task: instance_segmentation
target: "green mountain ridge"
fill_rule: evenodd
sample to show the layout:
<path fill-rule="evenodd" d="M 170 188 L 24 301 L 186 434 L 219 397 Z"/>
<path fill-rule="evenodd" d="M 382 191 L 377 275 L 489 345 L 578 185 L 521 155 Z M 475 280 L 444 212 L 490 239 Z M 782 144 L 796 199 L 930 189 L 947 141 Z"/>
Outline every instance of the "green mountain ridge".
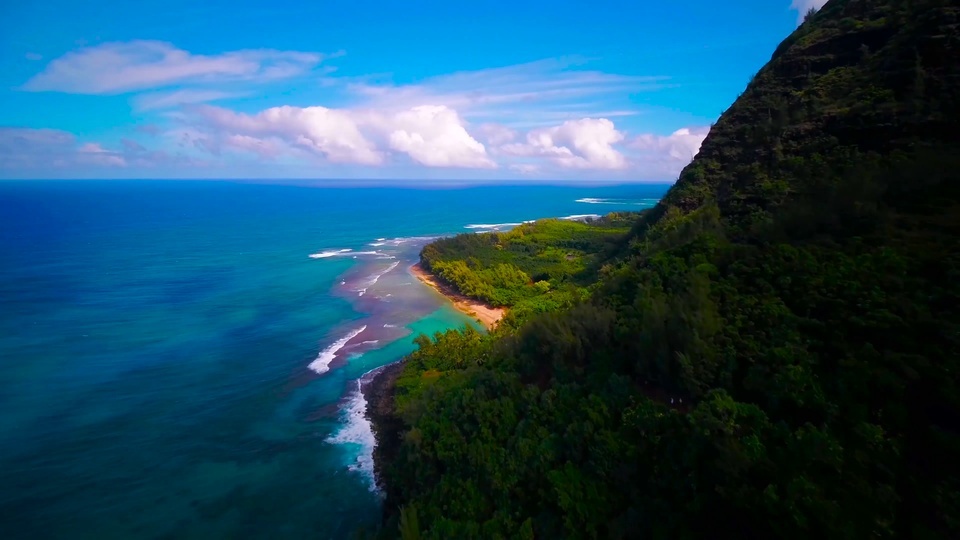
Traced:
<path fill-rule="evenodd" d="M 427 340 L 394 373 L 404 384 L 384 389 L 374 417 L 378 438 L 377 465 L 387 498 L 383 535 L 426 538 L 749 537 L 960 537 L 960 432 L 960 241 L 960 2 L 832 0 L 784 41 L 739 98 L 717 121 L 696 157 L 657 207 L 643 214 L 586 291 L 590 299 L 527 315 L 489 335 L 453 331 Z"/>

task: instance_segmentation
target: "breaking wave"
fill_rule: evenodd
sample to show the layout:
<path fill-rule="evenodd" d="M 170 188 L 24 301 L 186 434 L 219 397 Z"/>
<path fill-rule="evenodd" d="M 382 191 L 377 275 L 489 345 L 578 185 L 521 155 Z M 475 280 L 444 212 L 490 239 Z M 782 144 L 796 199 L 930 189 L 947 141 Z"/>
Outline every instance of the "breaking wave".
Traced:
<path fill-rule="evenodd" d="M 593 204 L 624 205 L 653 206 L 660 200 L 656 198 L 626 199 L 599 198 L 586 197 L 578 199 L 574 201 L 578 203 Z"/>
<path fill-rule="evenodd" d="M 518 226 L 522 224 L 522 222 L 510 222 L 512 223 L 488 224 L 473 224 L 465 225 L 464 228 L 469 229 L 475 229 L 496 230 L 507 227 L 514 227 Z"/>
<path fill-rule="evenodd" d="M 326 250 L 321 252 L 308 255 L 310 258 L 317 259 L 321 259 L 335 257 L 348 257 L 357 258 L 357 256 L 376 256 L 380 258 L 396 258 L 391 255 L 378 251 L 354 251 L 351 249 L 342 249 L 338 250 Z"/>
<path fill-rule="evenodd" d="M 355 388 L 349 395 L 344 406 L 341 410 L 341 418 L 344 423 L 337 433 L 327 438 L 326 442 L 334 444 L 359 445 L 360 451 L 355 462 L 349 465 L 348 469 L 362 474 L 369 483 L 369 491 L 378 492 L 374 468 L 373 453 L 376 443 L 371 424 L 366 414 L 367 408 L 367 401 L 363 392 L 364 387 L 372 381 L 386 366 L 381 366 L 362 375 L 356 382 Z"/>
<path fill-rule="evenodd" d="M 342 255 L 352 251 L 351 249 L 342 249 L 338 250 L 326 250 L 318 253 L 310 254 L 309 257 L 316 259 L 326 258 L 338 256 L 342 256 Z"/>
<path fill-rule="evenodd" d="M 317 358 L 308 365 L 308 368 L 318 374 L 326 373 L 329 369 L 329 365 L 336 356 L 336 353 L 341 349 L 352 339 L 368 328 L 365 325 L 349 333 L 324 349 L 318 354 Z"/>

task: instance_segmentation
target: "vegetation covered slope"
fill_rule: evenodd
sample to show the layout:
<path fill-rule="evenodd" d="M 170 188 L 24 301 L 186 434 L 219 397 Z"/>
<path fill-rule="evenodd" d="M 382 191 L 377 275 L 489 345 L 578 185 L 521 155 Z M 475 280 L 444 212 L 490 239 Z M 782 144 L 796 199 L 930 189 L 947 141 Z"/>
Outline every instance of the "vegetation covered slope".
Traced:
<path fill-rule="evenodd" d="M 423 344 L 410 361 L 424 375 L 414 394 L 397 389 L 399 437 L 381 467 L 390 513 L 384 534 L 431 538 L 693 537 L 718 535 L 756 537 L 959 537 L 960 369 L 960 70 L 960 5 L 942 0 L 832 0 L 780 46 L 735 104 L 716 123 L 698 155 L 660 205 L 637 222 L 615 265 L 606 267 L 589 301 L 534 316 L 517 329 L 504 328 L 489 336 L 453 332 Z"/>
<path fill-rule="evenodd" d="M 619 242 L 641 214 L 630 212 L 622 212 L 584 221 L 545 219 L 519 225 L 510 231 L 479 234 L 463 234 L 438 240 L 426 246 L 421 252 L 420 265 L 444 280 L 466 295 L 496 306 L 511 307 L 511 315 L 506 323 L 514 326 L 531 314 L 565 307 L 582 298 L 586 286 L 596 281 L 597 263 L 618 249 Z"/>

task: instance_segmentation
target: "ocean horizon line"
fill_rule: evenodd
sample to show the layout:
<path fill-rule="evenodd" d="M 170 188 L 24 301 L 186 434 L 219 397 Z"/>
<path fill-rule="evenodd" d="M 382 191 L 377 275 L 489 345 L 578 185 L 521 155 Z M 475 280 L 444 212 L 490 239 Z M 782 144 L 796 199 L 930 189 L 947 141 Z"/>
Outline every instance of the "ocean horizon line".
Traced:
<path fill-rule="evenodd" d="M 676 180 L 631 180 L 533 179 L 437 179 L 411 178 L 298 178 L 294 177 L 258 178 L 226 177 L 222 178 L 206 177 L 148 178 L 88 178 L 0 178 L 0 183 L 63 183 L 104 182 L 114 183 L 131 182 L 209 183 L 209 182 L 242 184 L 338 187 L 414 187 L 445 185 L 472 187 L 488 186 L 493 187 L 528 186 L 557 187 L 598 187 L 641 186 L 664 186 L 673 184 Z"/>

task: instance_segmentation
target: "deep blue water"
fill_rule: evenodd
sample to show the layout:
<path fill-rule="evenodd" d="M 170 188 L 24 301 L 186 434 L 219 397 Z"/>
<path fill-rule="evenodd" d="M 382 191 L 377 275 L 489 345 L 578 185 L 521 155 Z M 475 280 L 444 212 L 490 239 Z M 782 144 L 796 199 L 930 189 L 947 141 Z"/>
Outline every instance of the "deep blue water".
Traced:
<path fill-rule="evenodd" d="M 363 374 L 409 353 L 414 335 L 469 323 L 406 271 L 431 236 L 490 229 L 483 227 L 538 218 L 644 209 L 665 192 L 667 186 L 577 187 L 482 187 L 449 189 L 305 187 L 224 182 L 46 181 L 0 183 L 0 525 L 4 538 L 346 538 L 362 527 L 374 527 L 379 519 L 379 496 L 372 488 L 370 435 L 357 382 Z"/>

